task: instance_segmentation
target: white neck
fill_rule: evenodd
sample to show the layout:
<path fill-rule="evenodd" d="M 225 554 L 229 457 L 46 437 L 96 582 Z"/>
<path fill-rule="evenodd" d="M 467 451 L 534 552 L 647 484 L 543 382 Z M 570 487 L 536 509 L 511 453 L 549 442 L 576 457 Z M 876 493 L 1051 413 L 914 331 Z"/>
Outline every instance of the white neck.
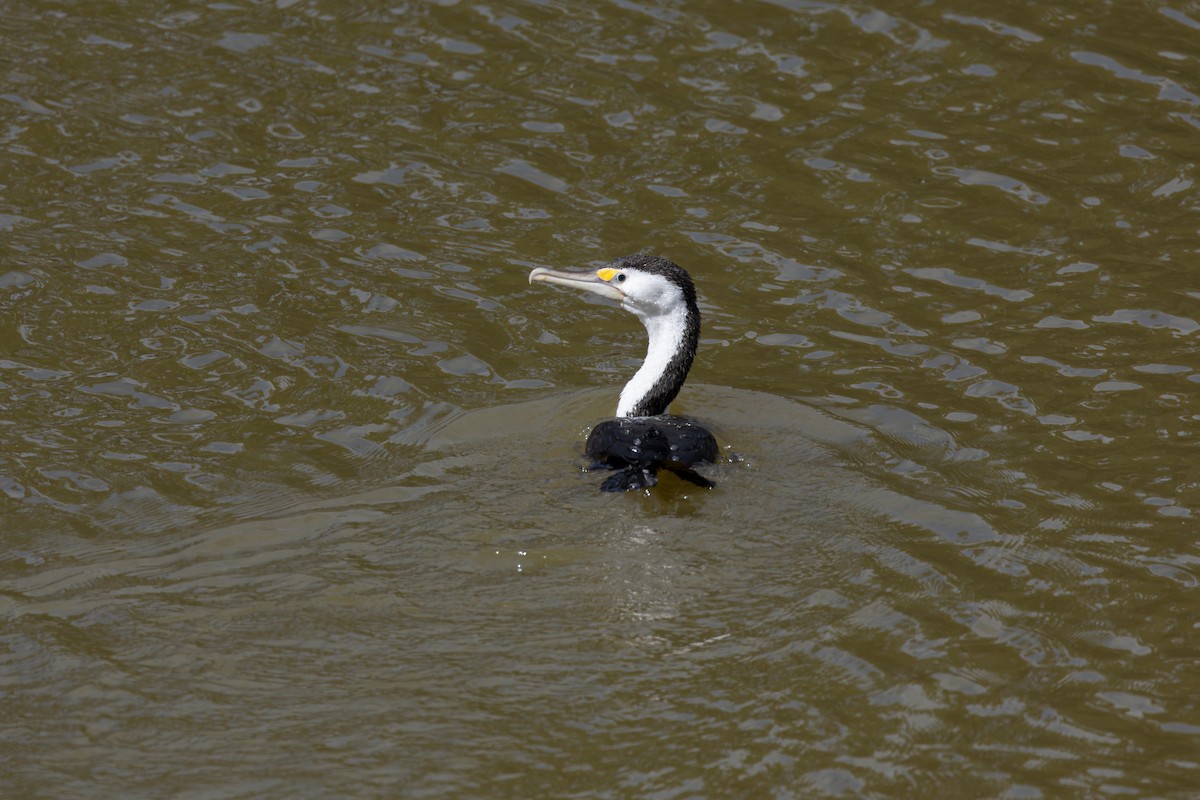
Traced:
<path fill-rule="evenodd" d="M 677 309 L 673 309 L 670 313 L 647 318 L 637 313 L 647 330 L 649 341 L 647 354 L 642 365 L 621 392 L 616 412 L 617 417 L 629 417 L 637 405 L 650 391 L 683 345 L 686 326 L 686 309 L 681 303 Z"/>

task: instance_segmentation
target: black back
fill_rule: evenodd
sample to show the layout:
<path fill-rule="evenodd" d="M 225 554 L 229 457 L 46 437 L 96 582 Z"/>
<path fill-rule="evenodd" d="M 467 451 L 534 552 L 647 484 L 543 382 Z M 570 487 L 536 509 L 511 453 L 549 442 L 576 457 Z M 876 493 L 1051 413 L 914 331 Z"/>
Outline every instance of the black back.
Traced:
<path fill-rule="evenodd" d="M 592 461 L 590 468 L 619 470 L 618 474 L 606 480 L 601 487 L 603 491 L 619 491 L 656 485 L 658 469 L 666 469 L 693 483 L 708 488 L 716 485 L 691 469 L 695 464 L 715 462 L 719 452 L 715 439 L 709 431 L 686 417 L 667 416 L 616 418 L 599 423 L 590 433 L 585 446 L 585 453 Z"/>

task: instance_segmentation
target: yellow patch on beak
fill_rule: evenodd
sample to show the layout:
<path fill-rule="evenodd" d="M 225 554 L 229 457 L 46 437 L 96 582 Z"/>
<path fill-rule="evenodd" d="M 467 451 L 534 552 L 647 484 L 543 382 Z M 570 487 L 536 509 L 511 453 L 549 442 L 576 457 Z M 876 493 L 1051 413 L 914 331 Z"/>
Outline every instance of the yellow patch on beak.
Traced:
<path fill-rule="evenodd" d="M 595 273 L 602 280 L 607 282 L 612 280 L 617 275 L 619 271 L 612 268 L 602 268 Z"/>

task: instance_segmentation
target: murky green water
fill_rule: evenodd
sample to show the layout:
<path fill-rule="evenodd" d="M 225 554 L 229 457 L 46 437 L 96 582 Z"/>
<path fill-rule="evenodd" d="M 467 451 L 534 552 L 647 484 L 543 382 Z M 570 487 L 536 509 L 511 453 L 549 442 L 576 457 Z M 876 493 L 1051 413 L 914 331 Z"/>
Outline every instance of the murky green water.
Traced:
<path fill-rule="evenodd" d="M 274 3 L 8 3 L 0 36 L 0 538 L 0 783 L 5 797 L 1187 797 L 1200 790 L 1197 508 L 1200 93 L 1200 4 L 1028 3 L 625 2 L 397 3 L 387 7 L 281 0 Z M 526 283 L 531 266 L 580 267 L 639 250 L 665 254 L 693 272 L 706 321 L 701 354 L 676 409 L 704 419 L 741 461 L 713 467 L 714 492 L 669 482 L 648 497 L 601 495 L 577 458 L 588 426 L 607 414 L 645 347 L 637 321 L 609 305 Z"/>

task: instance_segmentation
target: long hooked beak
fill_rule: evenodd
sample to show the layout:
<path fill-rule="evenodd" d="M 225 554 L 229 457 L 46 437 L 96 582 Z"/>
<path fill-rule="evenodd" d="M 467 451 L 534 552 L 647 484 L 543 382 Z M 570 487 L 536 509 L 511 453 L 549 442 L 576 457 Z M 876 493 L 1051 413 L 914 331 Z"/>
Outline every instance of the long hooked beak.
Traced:
<path fill-rule="evenodd" d="M 542 282 L 561 285 L 566 287 L 584 290 L 612 300 L 620 301 L 624 299 L 624 294 L 615 286 L 609 282 L 616 272 L 610 269 L 575 271 L 558 271 L 540 267 L 532 270 L 529 275 L 529 283 Z"/>

